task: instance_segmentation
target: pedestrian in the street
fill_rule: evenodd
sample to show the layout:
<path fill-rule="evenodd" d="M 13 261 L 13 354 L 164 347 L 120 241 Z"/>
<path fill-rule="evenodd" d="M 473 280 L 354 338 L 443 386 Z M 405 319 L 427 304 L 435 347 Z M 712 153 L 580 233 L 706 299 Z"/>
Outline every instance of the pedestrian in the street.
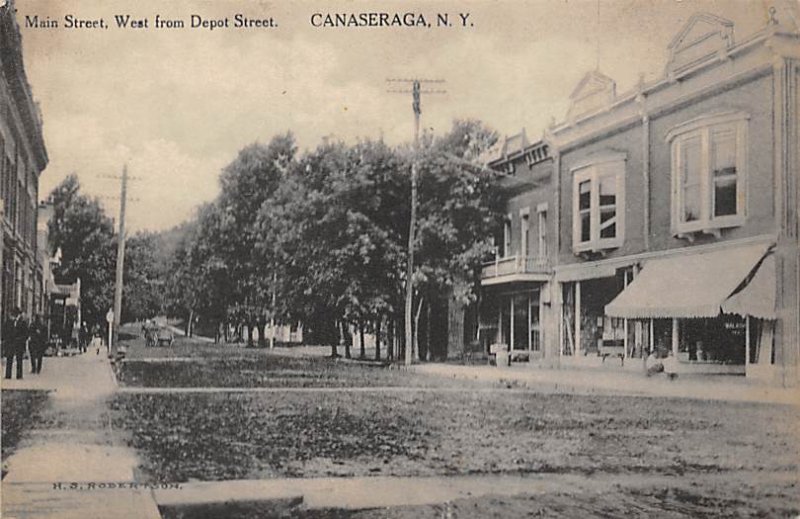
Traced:
<path fill-rule="evenodd" d="M 96 331 L 92 339 L 91 344 L 91 348 L 96 350 L 96 355 L 99 355 L 100 350 L 103 344 L 103 340 L 99 332 Z"/>
<path fill-rule="evenodd" d="M 19 308 L 13 308 L 9 321 L 3 326 L 3 353 L 6 358 L 6 363 L 5 378 L 10 380 L 12 373 L 14 360 L 16 360 L 16 379 L 23 379 L 23 360 L 26 348 L 26 344 L 28 339 L 28 326 L 24 319 Z"/>
<path fill-rule="evenodd" d="M 79 333 L 79 345 L 81 353 L 86 353 L 88 346 L 90 338 L 88 327 L 86 322 L 83 322 L 80 328 Z"/>
<path fill-rule="evenodd" d="M 44 353 L 47 346 L 47 330 L 41 317 L 37 315 L 34 320 L 31 326 L 30 331 L 29 349 L 31 361 L 31 372 L 35 374 L 40 374 L 42 369 L 43 359 Z"/>

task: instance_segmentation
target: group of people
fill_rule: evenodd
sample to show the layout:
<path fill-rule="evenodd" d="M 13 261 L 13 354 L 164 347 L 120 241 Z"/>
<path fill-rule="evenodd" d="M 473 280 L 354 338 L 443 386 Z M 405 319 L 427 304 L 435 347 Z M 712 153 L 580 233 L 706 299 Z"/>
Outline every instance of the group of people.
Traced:
<path fill-rule="evenodd" d="M 30 353 L 31 373 L 37 374 L 41 373 L 44 354 L 47 347 L 47 328 L 40 316 L 36 315 L 29 324 L 18 308 L 13 308 L 3 325 L 2 332 L 2 345 L 3 355 L 6 359 L 5 379 L 11 379 L 14 361 L 16 361 L 16 379 L 23 379 L 23 362 L 26 350 Z"/>

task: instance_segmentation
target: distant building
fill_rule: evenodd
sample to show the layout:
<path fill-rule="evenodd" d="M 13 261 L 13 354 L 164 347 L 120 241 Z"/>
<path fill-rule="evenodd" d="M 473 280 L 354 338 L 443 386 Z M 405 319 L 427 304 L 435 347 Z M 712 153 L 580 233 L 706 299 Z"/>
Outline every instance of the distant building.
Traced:
<path fill-rule="evenodd" d="M 55 267 L 60 264 L 61 256 L 60 248 L 51 254 L 49 243 L 49 223 L 54 214 L 54 208 L 51 202 L 41 202 L 38 208 L 37 239 L 37 247 L 38 261 L 41 266 L 42 288 L 42 297 L 38 300 L 34 313 L 41 315 L 47 324 L 48 336 L 58 337 L 63 340 L 71 335 L 76 323 L 81 322 L 81 282 L 79 277 L 72 285 L 56 284 L 54 275 Z"/>
<path fill-rule="evenodd" d="M 553 365 L 601 365 L 608 355 L 640 359 L 655 350 L 677 357 L 680 371 L 691 373 L 739 373 L 788 385 L 797 383 L 800 348 L 798 179 L 800 172 L 800 33 L 773 17 L 761 31 L 736 42 L 732 22 L 709 14 L 695 14 L 668 46 L 669 58 L 662 79 L 640 84 L 630 92 L 618 94 L 613 80 L 596 70 L 586 75 L 572 94 L 566 120 L 547 129 L 541 142 L 501 151 L 487 165 L 508 175 L 507 181 L 520 183 L 520 190 L 508 198 L 506 229 L 497 239 L 497 259 L 483 268 L 480 331 L 485 348 L 494 342 L 506 345 L 513 355 L 529 349 L 528 358 Z"/>
<path fill-rule="evenodd" d="M 37 208 L 39 175 L 49 162 L 42 135 L 42 124 L 38 105 L 34 102 L 24 69 L 19 28 L 14 15 L 13 2 L 0 11 L 0 187 L 2 240 L 0 244 L 0 255 L 2 268 L 0 272 L 0 314 L 4 317 L 13 307 L 19 307 L 29 317 L 44 308 L 44 285 L 43 270 L 37 255 Z"/>

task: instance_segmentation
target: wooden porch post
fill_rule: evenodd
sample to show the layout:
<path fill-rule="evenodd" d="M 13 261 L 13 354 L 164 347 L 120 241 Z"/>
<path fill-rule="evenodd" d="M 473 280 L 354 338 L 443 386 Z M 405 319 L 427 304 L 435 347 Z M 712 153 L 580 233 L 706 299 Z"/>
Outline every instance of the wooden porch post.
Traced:
<path fill-rule="evenodd" d="M 750 362 L 750 351 L 751 347 L 750 330 L 750 317 L 748 314 L 745 318 L 745 336 L 746 362 L 745 361 L 746 368 L 746 372 Z"/>
<path fill-rule="evenodd" d="M 628 351 L 628 347 L 629 339 L 628 341 L 629 327 L 629 321 L 626 317 L 624 320 L 624 336 L 623 341 L 624 351 L 623 358 L 631 358 Z M 624 272 L 624 288 L 623 290 L 627 288 L 628 284 L 628 273 L 626 269 Z"/>
<path fill-rule="evenodd" d="M 575 291 L 575 320 L 574 324 L 575 330 L 575 350 L 574 355 L 577 357 L 581 349 L 581 328 L 580 324 L 581 306 L 581 282 L 576 280 Z"/>
<path fill-rule="evenodd" d="M 514 342 L 515 336 L 514 338 L 515 333 L 514 328 L 515 323 L 514 322 L 514 296 L 512 295 L 509 297 L 510 301 L 510 333 L 509 344 L 508 346 L 510 351 L 514 349 Z"/>
<path fill-rule="evenodd" d="M 527 311 L 528 319 L 527 318 L 528 324 L 528 351 L 532 353 L 532 331 L 531 329 L 532 325 L 531 304 L 532 300 L 533 292 L 529 292 L 528 295 Z M 529 358 L 529 362 L 533 359 Z M 541 320 L 540 322 L 540 329 L 541 327 Z"/>
<path fill-rule="evenodd" d="M 556 285 L 557 304 L 555 307 L 557 311 L 558 323 L 558 351 L 559 363 L 564 353 L 564 346 L 566 338 L 565 334 L 566 334 L 564 323 L 564 300 L 563 293 L 564 285 L 559 282 Z"/>
<path fill-rule="evenodd" d="M 502 302 L 500 301 L 498 305 L 498 323 L 495 343 L 499 344 L 503 342 L 502 331 Z M 499 298 L 502 300 L 502 297 Z"/>
<path fill-rule="evenodd" d="M 648 336 L 649 348 L 649 352 L 652 353 L 654 349 L 654 320 L 651 318 L 649 322 L 649 331 Z"/>

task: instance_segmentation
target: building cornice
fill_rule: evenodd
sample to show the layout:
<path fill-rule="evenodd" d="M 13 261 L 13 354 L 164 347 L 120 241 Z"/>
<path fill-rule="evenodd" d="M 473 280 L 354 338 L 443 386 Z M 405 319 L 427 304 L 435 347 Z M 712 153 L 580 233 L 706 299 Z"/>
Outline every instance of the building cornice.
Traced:
<path fill-rule="evenodd" d="M 0 48 L 5 50 L 2 56 L 2 72 L 7 82 L 13 103 L 18 111 L 22 125 L 22 133 L 30 143 L 36 165 L 37 175 L 45 168 L 49 160 L 43 139 L 41 118 L 38 106 L 34 101 L 24 68 L 22 53 L 22 44 L 18 25 L 14 16 L 14 9 L 0 9 Z"/>
<path fill-rule="evenodd" d="M 721 56 L 715 55 L 675 75 L 665 76 L 651 83 L 640 82 L 636 88 L 617 97 L 615 101 L 602 108 L 571 121 L 565 121 L 548 129 L 545 134 L 553 149 L 550 153 L 564 152 L 602 137 L 623 131 L 647 118 L 658 117 L 704 97 L 729 89 L 772 73 L 774 60 L 784 58 L 800 58 L 800 35 L 777 26 L 770 25 L 729 49 Z M 698 84 L 687 94 L 670 97 L 668 92 L 679 87 L 685 89 L 691 80 L 697 81 L 704 75 L 708 75 L 708 84 Z M 749 59 L 741 71 L 729 72 L 723 68 L 735 61 L 743 61 Z M 715 75 L 727 75 L 723 78 L 711 77 Z M 756 54 L 763 49 L 763 55 Z"/>

